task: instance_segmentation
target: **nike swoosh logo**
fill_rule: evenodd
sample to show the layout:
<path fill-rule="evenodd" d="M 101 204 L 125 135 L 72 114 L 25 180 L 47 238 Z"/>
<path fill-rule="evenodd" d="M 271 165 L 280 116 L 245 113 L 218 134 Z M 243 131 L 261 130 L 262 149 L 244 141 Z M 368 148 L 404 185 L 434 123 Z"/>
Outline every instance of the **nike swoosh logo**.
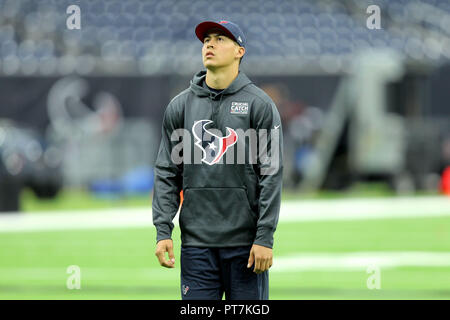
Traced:
<path fill-rule="evenodd" d="M 274 129 L 277 129 L 281 126 L 279 125 L 275 126 L 274 125 Z"/>

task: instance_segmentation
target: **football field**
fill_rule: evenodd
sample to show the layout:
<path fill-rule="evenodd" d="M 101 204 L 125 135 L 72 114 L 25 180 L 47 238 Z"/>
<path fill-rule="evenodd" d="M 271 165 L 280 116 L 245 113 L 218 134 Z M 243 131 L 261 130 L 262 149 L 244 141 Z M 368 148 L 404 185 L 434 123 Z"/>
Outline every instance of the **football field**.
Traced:
<path fill-rule="evenodd" d="M 280 220 L 275 236 L 274 264 L 270 271 L 270 299 L 450 299 L 450 199 L 438 197 L 407 198 L 283 201 Z M 179 274 L 180 233 L 177 225 L 174 231 L 176 269 L 167 269 L 160 267 L 155 256 L 155 231 L 151 223 L 151 209 L 124 209 L 71 212 L 27 213 L 0 216 L 0 299 L 180 299 Z M 69 289 L 74 273 L 70 266 L 78 267 L 80 289 Z"/>

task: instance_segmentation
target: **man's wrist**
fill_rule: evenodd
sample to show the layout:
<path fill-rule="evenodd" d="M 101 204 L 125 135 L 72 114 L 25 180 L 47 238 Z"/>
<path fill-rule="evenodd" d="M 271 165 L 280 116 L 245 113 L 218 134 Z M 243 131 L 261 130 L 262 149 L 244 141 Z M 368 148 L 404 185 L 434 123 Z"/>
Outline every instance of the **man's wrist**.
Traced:
<path fill-rule="evenodd" d="M 171 239 L 171 231 L 169 226 L 165 224 L 161 224 L 156 226 L 157 232 L 157 237 L 156 242 L 158 242 L 162 240 Z"/>
<path fill-rule="evenodd" d="M 273 238 L 274 230 L 270 228 L 264 227 L 259 227 L 257 230 L 255 239 L 253 243 L 259 245 L 267 247 L 272 249 L 273 245 Z"/>

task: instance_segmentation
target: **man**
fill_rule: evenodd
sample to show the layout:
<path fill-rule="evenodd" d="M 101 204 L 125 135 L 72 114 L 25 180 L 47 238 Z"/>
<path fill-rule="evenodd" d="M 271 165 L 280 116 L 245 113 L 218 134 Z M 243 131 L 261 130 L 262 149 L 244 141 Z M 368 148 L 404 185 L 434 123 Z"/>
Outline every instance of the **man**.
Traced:
<path fill-rule="evenodd" d="M 272 265 L 273 236 L 278 222 L 282 180 L 282 131 L 280 118 L 277 108 L 269 96 L 251 82 L 246 75 L 239 71 L 240 61 L 245 53 L 245 36 L 236 24 L 226 21 L 215 22 L 207 21 L 199 24 L 194 31 L 203 44 L 202 51 L 203 64 L 207 70 L 196 74 L 188 88 L 172 99 L 165 111 L 162 128 L 162 138 L 155 167 L 155 183 L 153 201 L 153 222 L 157 230 L 157 240 L 156 255 L 162 267 L 174 268 L 175 260 L 171 235 L 174 226 L 172 222 L 179 208 L 181 190 L 184 197 L 179 216 L 182 243 L 181 252 L 181 299 L 221 300 L 225 292 L 225 299 L 268 299 L 268 270 Z M 247 155 L 253 147 L 258 149 L 257 161 L 238 162 L 233 157 L 240 157 L 239 146 L 244 146 Z M 178 154 L 180 142 L 171 135 L 182 128 L 188 133 L 183 134 L 183 161 L 174 161 L 174 155 Z M 257 141 L 250 139 L 247 144 L 242 132 L 255 133 Z M 190 153 L 200 155 L 202 161 L 190 161 Z"/>

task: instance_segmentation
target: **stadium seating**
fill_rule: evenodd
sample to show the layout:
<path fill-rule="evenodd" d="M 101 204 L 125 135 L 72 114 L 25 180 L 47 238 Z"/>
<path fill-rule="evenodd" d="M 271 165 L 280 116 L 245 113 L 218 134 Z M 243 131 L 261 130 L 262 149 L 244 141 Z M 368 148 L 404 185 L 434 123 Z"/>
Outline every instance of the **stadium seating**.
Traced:
<path fill-rule="evenodd" d="M 247 60 L 264 64 L 264 58 L 296 57 L 300 64 L 303 59 L 326 57 L 345 57 L 363 48 L 392 48 L 412 59 L 450 60 L 449 36 L 450 16 L 450 3 L 446 0 L 401 0 L 385 1 L 352 0 L 344 2 L 316 1 L 260 1 L 254 0 L 243 2 L 238 0 L 220 1 L 131 0 L 127 1 L 95 0 L 68 1 L 64 0 L 0 0 L 0 53 L 1 65 L 13 60 L 18 61 L 20 65 L 25 61 L 43 62 L 53 58 L 59 61 L 66 56 L 76 57 L 82 55 L 91 57 L 97 61 L 103 59 L 123 59 L 137 62 L 141 60 L 152 61 L 200 61 L 199 50 L 201 44 L 195 41 L 194 26 L 205 19 L 226 19 L 237 22 L 248 36 Z M 371 30 L 366 27 L 367 7 L 372 4 L 378 4 L 382 11 L 382 30 Z M 67 6 L 77 4 L 81 10 L 81 30 L 66 30 Z M 163 57 L 154 57 L 163 53 Z"/>

